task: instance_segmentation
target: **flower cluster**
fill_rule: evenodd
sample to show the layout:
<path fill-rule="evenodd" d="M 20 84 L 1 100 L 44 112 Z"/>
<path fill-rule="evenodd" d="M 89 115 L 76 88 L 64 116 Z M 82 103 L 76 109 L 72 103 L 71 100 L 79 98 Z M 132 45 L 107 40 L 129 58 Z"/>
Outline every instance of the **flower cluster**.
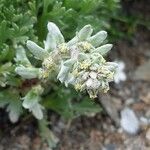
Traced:
<path fill-rule="evenodd" d="M 75 37 L 66 43 L 62 34 L 57 26 L 53 23 L 49 21 L 48 26 L 48 34 L 46 40 L 44 43 L 44 48 L 39 47 L 38 45 L 31 41 L 28 41 L 27 44 L 28 49 L 31 51 L 35 58 L 42 61 L 42 68 L 36 68 L 31 65 L 26 66 L 22 64 L 16 67 L 16 72 L 24 78 L 28 78 L 29 79 L 33 78 L 37 78 L 48 81 L 48 80 L 53 74 L 57 75 L 57 79 L 59 80 L 67 86 L 70 84 L 73 85 L 76 90 L 82 91 L 86 90 L 89 94 L 91 98 L 95 98 L 99 92 L 107 92 L 109 89 L 109 82 L 113 81 L 115 71 L 116 71 L 117 64 L 113 62 L 107 62 L 103 57 L 107 52 L 111 50 L 112 46 L 111 44 L 106 44 L 102 45 L 107 36 L 107 32 L 103 31 L 99 31 L 99 32 L 92 36 L 91 37 L 93 30 L 91 25 L 87 25 L 82 28 L 79 32 L 77 32 Z M 27 62 L 29 65 L 29 62 L 23 52 L 24 55 L 21 55 Z"/>

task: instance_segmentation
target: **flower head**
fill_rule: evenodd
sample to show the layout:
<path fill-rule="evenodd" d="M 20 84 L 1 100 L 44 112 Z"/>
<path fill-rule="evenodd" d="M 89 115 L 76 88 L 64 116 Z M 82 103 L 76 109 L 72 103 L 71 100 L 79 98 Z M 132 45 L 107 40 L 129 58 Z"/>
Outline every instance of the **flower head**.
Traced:
<path fill-rule="evenodd" d="M 26 57 L 26 62 L 28 62 L 29 66 L 21 66 L 21 72 L 19 67 L 16 68 L 16 72 L 24 78 L 30 78 L 37 77 L 43 80 L 48 79 L 53 73 L 57 74 L 57 79 L 58 79 L 67 86 L 70 84 L 73 85 L 76 90 L 83 91 L 87 91 L 91 98 L 95 98 L 99 92 L 107 92 L 109 89 L 109 82 L 113 81 L 114 76 L 116 68 L 116 64 L 111 62 L 107 62 L 103 57 L 106 53 L 110 51 L 112 47 L 112 44 L 108 44 L 102 45 L 103 41 L 107 38 L 107 31 L 100 31 L 91 37 L 93 30 L 90 24 L 83 27 L 80 31 L 76 33 L 75 37 L 68 42 L 65 42 L 64 38 L 58 27 L 53 23 L 49 22 L 47 26 L 48 28 L 48 32 L 46 40 L 44 42 L 44 48 L 42 48 L 33 42 L 28 40 L 27 46 L 32 54 L 36 57 L 34 58 L 41 60 L 42 62 L 41 68 L 36 68 L 32 66 Z M 22 73 L 28 71 L 28 74 Z M 18 59 L 21 60 L 21 58 Z M 23 55 L 18 55 L 21 56 Z"/>

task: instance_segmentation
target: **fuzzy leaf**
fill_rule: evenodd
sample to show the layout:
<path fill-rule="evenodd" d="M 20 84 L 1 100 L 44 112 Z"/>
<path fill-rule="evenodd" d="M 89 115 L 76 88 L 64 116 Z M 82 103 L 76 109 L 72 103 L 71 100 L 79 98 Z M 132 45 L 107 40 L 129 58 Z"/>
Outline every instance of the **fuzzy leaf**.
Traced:
<path fill-rule="evenodd" d="M 87 25 L 83 27 L 79 32 L 78 34 L 77 32 L 77 35 L 80 41 L 83 41 L 90 37 L 93 31 L 93 30 L 91 26 L 92 25 Z"/>
<path fill-rule="evenodd" d="M 83 53 L 79 53 L 78 59 L 81 61 L 87 59 L 88 59 L 88 58 L 87 54 Z"/>
<path fill-rule="evenodd" d="M 29 40 L 27 42 L 27 46 L 30 51 L 37 59 L 44 60 L 45 57 L 49 57 L 48 56 L 49 53 L 47 51 L 40 47 L 35 43 Z"/>
<path fill-rule="evenodd" d="M 76 62 L 76 59 L 69 59 L 67 60 L 63 63 L 65 66 L 70 67 Z"/>
<path fill-rule="evenodd" d="M 41 119 L 43 120 L 38 121 L 39 131 L 40 129 L 40 134 L 44 141 L 45 140 L 46 140 L 50 148 L 52 148 L 56 147 L 57 144 L 59 140 L 47 126 L 48 124 L 46 120 L 45 119 Z"/>
<path fill-rule="evenodd" d="M 22 104 L 24 108 L 28 109 L 32 108 L 40 101 L 40 97 L 34 93 L 30 92 L 22 99 L 24 100 Z"/>
<path fill-rule="evenodd" d="M 25 66 L 31 66 L 31 64 L 26 55 L 24 48 L 21 46 L 20 46 L 16 48 L 16 56 L 15 61 Z"/>
<path fill-rule="evenodd" d="M 53 36 L 56 41 L 57 45 L 58 44 L 64 43 L 64 38 L 59 29 L 53 22 L 49 22 L 47 26 L 49 33 Z"/>
<path fill-rule="evenodd" d="M 79 38 L 76 36 L 70 40 L 67 44 L 69 46 L 71 46 L 75 44 L 79 41 Z"/>
<path fill-rule="evenodd" d="M 53 51 L 54 49 L 55 51 L 57 44 L 56 46 L 57 42 L 56 44 L 56 39 L 54 37 L 51 33 L 48 33 L 47 36 L 46 41 L 44 41 L 45 49 L 46 50 L 49 52 Z"/>
<path fill-rule="evenodd" d="M 106 44 L 97 48 L 93 51 L 91 52 L 96 52 L 102 55 L 103 56 L 107 54 L 111 49 L 112 48 L 112 44 Z"/>
<path fill-rule="evenodd" d="M 40 86 L 36 86 L 32 88 L 25 96 L 24 98 L 23 96 L 23 104 L 22 104 L 24 108 L 29 109 L 37 119 L 41 119 L 43 118 L 43 114 L 42 110 L 43 108 L 39 103 L 39 102 L 41 99 L 41 97 L 40 96 L 43 91 L 42 87 Z"/>
<path fill-rule="evenodd" d="M 19 117 L 22 113 L 22 105 L 19 94 L 17 91 L 10 89 L 12 90 L 2 91 L 0 93 L 0 107 L 4 108 L 5 107 L 7 106 L 7 109 L 6 109 L 9 114 L 10 121 L 13 123 L 17 122 L 19 118 Z"/>
<path fill-rule="evenodd" d="M 15 72 L 21 76 L 25 79 L 29 79 L 38 78 L 39 76 L 39 69 L 37 68 L 33 68 L 29 67 L 27 68 L 23 66 L 18 66 L 17 68 L 16 66 Z"/>
<path fill-rule="evenodd" d="M 19 96 L 18 99 L 13 99 L 15 100 L 9 99 L 11 100 L 7 108 L 7 110 L 9 113 L 9 117 L 11 122 L 14 123 L 18 121 L 20 114 L 21 116 L 22 110 L 22 104 L 20 98 L 19 100 Z"/>
<path fill-rule="evenodd" d="M 36 118 L 40 120 L 43 119 L 43 110 L 42 112 L 43 108 L 39 103 L 37 103 L 34 105 L 30 108 L 29 107 L 29 111 L 31 111 Z"/>
<path fill-rule="evenodd" d="M 57 79 L 58 79 L 62 82 L 64 82 L 66 78 L 68 75 L 69 71 L 69 67 L 65 66 L 62 61 L 61 65 L 60 70 L 58 74 Z"/>
<path fill-rule="evenodd" d="M 95 47 L 97 47 L 106 39 L 107 35 L 107 32 L 105 31 L 100 31 L 93 36 L 89 38 L 88 37 L 88 41 Z"/>

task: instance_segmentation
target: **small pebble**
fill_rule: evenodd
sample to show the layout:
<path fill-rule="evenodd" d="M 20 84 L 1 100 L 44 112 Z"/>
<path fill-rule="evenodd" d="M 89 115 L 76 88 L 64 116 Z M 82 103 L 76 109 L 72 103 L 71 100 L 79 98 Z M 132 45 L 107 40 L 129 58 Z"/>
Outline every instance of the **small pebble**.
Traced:
<path fill-rule="evenodd" d="M 137 134 L 139 130 L 140 126 L 138 119 L 133 110 L 129 108 L 126 108 L 122 110 L 121 113 L 121 120 L 120 122 L 121 126 L 124 130 L 125 131 L 130 134 Z"/>

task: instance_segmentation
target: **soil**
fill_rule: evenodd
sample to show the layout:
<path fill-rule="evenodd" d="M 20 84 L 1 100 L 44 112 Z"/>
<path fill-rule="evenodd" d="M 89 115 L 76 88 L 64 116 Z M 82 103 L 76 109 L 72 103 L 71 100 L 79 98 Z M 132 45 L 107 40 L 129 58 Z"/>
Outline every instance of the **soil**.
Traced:
<path fill-rule="evenodd" d="M 114 118 L 107 112 L 98 113 L 95 117 L 90 117 L 82 116 L 78 118 L 73 120 L 69 127 L 67 124 L 62 118 L 53 112 L 51 112 L 49 119 L 51 123 L 51 129 L 54 133 L 60 140 L 58 145 L 55 150 L 150 150 L 150 124 L 143 124 L 137 134 L 133 135 L 128 134 L 122 130 L 120 126 L 117 122 L 115 116 Z M 146 28 L 142 26 L 139 26 L 137 31 L 130 42 L 122 40 L 116 43 L 115 47 L 109 55 L 109 58 L 113 60 L 122 60 L 125 64 L 125 70 L 127 77 L 126 81 L 122 82 L 118 85 L 112 84 L 110 91 L 107 96 L 103 96 L 103 99 L 113 100 L 115 104 L 115 110 L 117 113 L 120 120 L 120 112 L 123 108 L 128 106 L 134 110 L 140 120 L 141 117 L 146 117 L 150 119 L 150 79 L 141 77 L 136 78 L 135 73 L 139 67 L 146 63 L 150 60 L 150 31 Z M 33 118 L 26 118 L 17 123 L 13 125 L 9 123 L 8 118 L 2 116 L 7 116 L 4 111 L 0 110 L 0 150 L 50 150 L 45 142 L 43 142 L 38 133 L 36 122 Z M 137 1 L 125 0 L 123 4 L 124 8 L 129 7 L 127 14 L 138 14 L 143 12 L 143 16 L 147 19 L 150 14 L 149 7 L 146 3 L 140 0 L 138 5 Z M 101 98 L 99 100 L 101 103 Z M 146 69 L 148 72 L 150 71 Z"/>

